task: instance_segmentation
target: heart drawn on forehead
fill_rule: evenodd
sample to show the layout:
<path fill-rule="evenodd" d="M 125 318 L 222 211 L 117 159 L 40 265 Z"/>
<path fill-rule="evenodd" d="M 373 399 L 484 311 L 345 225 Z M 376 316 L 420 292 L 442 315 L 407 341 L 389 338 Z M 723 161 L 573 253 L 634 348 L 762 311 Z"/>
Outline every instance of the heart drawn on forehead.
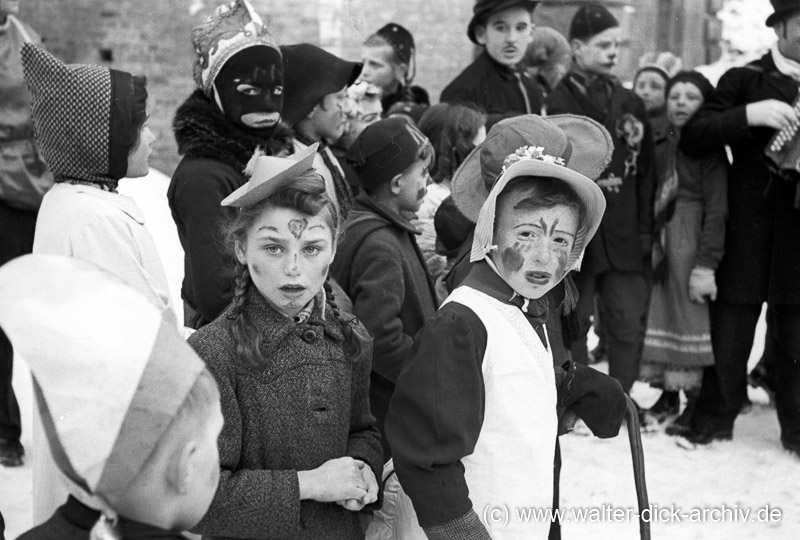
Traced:
<path fill-rule="evenodd" d="M 295 238 L 299 239 L 302 234 L 307 227 L 308 223 L 307 219 L 293 219 L 289 221 L 288 226 L 290 231 Z"/>

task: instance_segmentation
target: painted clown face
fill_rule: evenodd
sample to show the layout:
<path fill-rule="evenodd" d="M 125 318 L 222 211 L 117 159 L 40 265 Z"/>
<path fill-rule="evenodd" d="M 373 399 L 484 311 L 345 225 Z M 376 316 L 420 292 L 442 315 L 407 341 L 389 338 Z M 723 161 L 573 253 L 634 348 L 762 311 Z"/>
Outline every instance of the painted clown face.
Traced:
<path fill-rule="evenodd" d="M 501 276 L 519 295 L 533 299 L 539 299 L 561 281 L 566 273 L 568 260 L 574 244 L 578 228 L 578 212 L 575 207 L 561 204 L 546 208 L 542 207 L 526 192 L 511 194 L 498 202 L 494 239 L 497 249 L 491 256 Z"/>
<path fill-rule="evenodd" d="M 322 212 L 314 217 L 291 209 L 270 206 L 265 209 L 249 230 L 245 241 L 236 247 L 236 254 L 239 261 L 247 265 L 254 285 L 269 304 L 286 317 L 295 317 L 322 289 L 335 253 L 334 232 Z"/>
<path fill-rule="evenodd" d="M 283 105 L 283 65 L 280 53 L 277 49 L 266 46 L 254 46 L 242 50 L 229 59 L 220 71 L 214 83 L 219 105 L 227 118 L 236 124 L 253 129 L 273 129 L 279 122 Z"/>

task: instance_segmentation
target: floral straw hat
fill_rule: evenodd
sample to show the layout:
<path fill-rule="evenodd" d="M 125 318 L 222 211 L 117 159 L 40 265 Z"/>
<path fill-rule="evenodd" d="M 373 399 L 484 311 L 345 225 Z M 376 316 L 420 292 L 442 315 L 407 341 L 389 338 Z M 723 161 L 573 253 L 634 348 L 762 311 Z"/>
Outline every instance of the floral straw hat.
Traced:
<path fill-rule="evenodd" d="M 570 269 L 578 269 L 585 247 L 598 229 L 606 206 L 606 201 L 601 189 L 594 181 L 603 171 L 610 161 L 613 150 L 613 142 L 607 130 L 597 122 L 586 117 L 573 115 L 558 115 L 545 118 L 535 115 L 524 115 L 500 121 L 492 127 L 485 141 L 473 150 L 456 172 L 452 180 L 454 201 L 461 212 L 476 224 L 470 261 L 474 262 L 482 259 L 494 249 L 493 234 L 497 198 L 510 181 L 520 176 L 552 177 L 566 182 L 583 202 L 586 209 L 568 263 Z"/>

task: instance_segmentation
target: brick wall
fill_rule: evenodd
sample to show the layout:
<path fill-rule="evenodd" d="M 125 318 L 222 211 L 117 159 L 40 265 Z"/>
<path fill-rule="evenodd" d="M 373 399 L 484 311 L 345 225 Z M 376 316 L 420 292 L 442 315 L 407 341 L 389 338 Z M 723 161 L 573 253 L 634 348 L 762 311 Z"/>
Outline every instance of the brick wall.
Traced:
<path fill-rule="evenodd" d="M 208 15 L 219 2 L 214 0 L 26 0 L 21 3 L 20 17 L 36 29 L 54 54 L 68 62 L 101 64 L 147 76 L 149 82 L 151 126 L 157 137 L 151 165 L 170 175 L 179 160 L 170 126 L 175 110 L 193 89 L 191 68 L 194 57 L 189 38 L 191 29 Z M 365 37 L 389 21 L 397 22 L 407 27 L 416 38 L 418 67 L 415 83 L 428 89 L 434 103 L 446 84 L 471 61 L 476 50 L 465 34 L 474 0 L 251 0 L 280 43 L 312 42 L 350 60 L 360 59 L 360 46 Z M 656 0 L 609 1 L 610 6 L 630 30 L 631 40 L 630 50 L 624 53 L 622 75 L 628 77 L 635 58 L 652 42 L 655 22 L 651 14 Z M 551 25 L 565 32 L 570 17 L 579 2 L 572 0 L 545 0 L 534 16 L 536 23 Z"/>

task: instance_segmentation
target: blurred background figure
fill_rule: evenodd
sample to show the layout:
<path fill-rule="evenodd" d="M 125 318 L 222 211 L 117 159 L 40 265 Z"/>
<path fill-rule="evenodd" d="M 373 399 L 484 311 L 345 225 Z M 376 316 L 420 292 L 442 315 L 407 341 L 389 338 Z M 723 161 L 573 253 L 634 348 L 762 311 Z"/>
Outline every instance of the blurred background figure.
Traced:
<path fill-rule="evenodd" d="M 364 66 L 361 75 L 361 80 L 374 84 L 381 90 L 382 94 L 381 98 L 383 110 L 387 112 L 394 103 L 401 101 L 409 101 L 429 104 L 428 93 L 417 86 L 415 91 L 411 91 L 411 84 L 416 73 L 416 51 L 413 36 L 407 29 L 396 23 L 391 22 L 382 27 L 366 39 L 362 47 L 362 59 Z"/>
<path fill-rule="evenodd" d="M 692 413 L 699 393 L 704 367 L 712 365 L 714 360 L 711 342 L 709 300 L 716 300 L 716 285 L 714 274 L 724 251 L 728 164 L 726 155 L 721 150 L 705 159 L 688 158 L 678 147 L 682 128 L 712 93 L 714 88 L 703 75 L 693 71 L 679 73 L 666 84 L 668 129 L 655 143 L 655 162 L 657 182 L 655 206 L 655 238 L 653 256 L 655 277 L 650 304 L 640 378 L 664 390 L 656 403 L 648 411 L 660 422 L 679 413 L 680 391 L 685 391 L 687 402 L 683 414 L 667 426 L 667 434 L 682 434 L 689 431 Z"/>
<path fill-rule="evenodd" d="M 641 98 L 645 105 L 652 130 L 653 139 L 657 140 L 665 135 L 669 124 L 667 117 L 666 90 L 669 80 L 680 71 L 683 63 L 681 59 L 670 52 L 654 52 L 643 55 L 640 59 L 640 68 L 635 75 L 633 83 L 633 90 Z"/>
<path fill-rule="evenodd" d="M 522 61 L 522 65 L 527 75 L 537 81 L 545 94 L 549 93 L 560 81 L 569 70 L 571 62 L 571 49 L 566 37 L 556 30 L 549 27 L 535 27 L 532 34 L 532 40 Z"/>
<path fill-rule="evenodd" d="M 31 252 L 37 216 L 42 198 L 54 182 L 40 156 L 35 140 L 30 114 L 30 100 L 23 77 L 20 49 L 25 42 L 40 43 L 40 38 L 31 28 L 16 18 L 19 7 L 19 1 L 0 0 L 0 266 L 14 258 Z M 11 467 L 23 465 L 24 450 L 20 442 L 21 426 L 19 407 L 12 387 L 13 363 L 13 347 L 0 328 L 0 465 Z"/>

